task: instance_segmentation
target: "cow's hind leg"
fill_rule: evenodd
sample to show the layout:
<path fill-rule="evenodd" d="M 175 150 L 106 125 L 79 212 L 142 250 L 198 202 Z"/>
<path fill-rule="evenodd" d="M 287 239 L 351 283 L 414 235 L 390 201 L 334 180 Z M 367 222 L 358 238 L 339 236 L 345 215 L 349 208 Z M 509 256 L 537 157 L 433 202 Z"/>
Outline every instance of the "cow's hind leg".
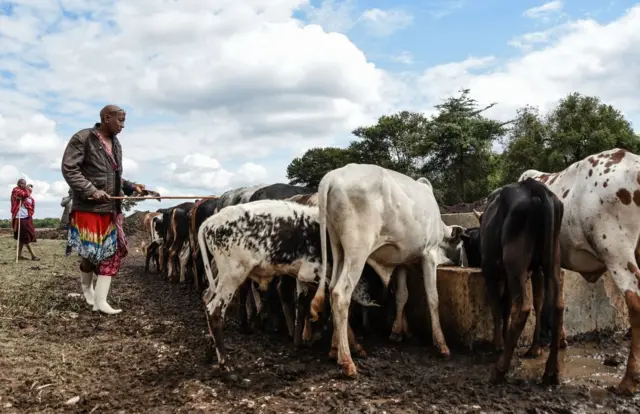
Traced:
<path fill-rule="evenodd" d="M 431 321 L 433 343 L 437 348 L 440 355 L 445 358 L 450 358 L 450 351 L 447 345 L 441 328 L 438 309 L 439 303 L 437 287 L 437 251 L 430 251 L 425 253 L 422 262 L 422 266 L 425 288 L 428 304 Z"/>
<path fill-rule="evenodd" d="M 250 306 L 251 302 L 249 299 L 249 292 L 250 288 L 249 283 L 246 282 L 240 285 L 239 292 L 239 314 L 238 314 L 240 325 L 240 332 L 243 334 L 248 334 L 252 333 L 252 329 L 249 323 L 249 318 L 251 314 L 251 310 Z"/>
<path fill-rule="evenodd" d="M 399 266 L 396 275 L 396 287 L 395 291 L 396 307 L 396 313 L 391 332 L 389 339 L 399 342 L 402 340 L 402 334 L 405 330 L 406 320 L 404 309 L 408 300 L 408 293 L 406 277 L 406 268 L 403 266 Z"/>
<path fill-rule="evenodd" d="M 545 299 L 545 280 L 544 276 L 540 270 L 532 271 L 531 278 L 533 297 L 533 306 L 534 306 L 536 322 L 531 346 L 528 351 L 524 354 L 524 357 L 529 358 L 537 358 L 541 356 L 543 352 L 543 348 L 541 342 L 542 309 Z M 556 305 L 555 300 L 553 303 L 555 308 Z"/>
<path fill-rule="evenodd" d="M 311 342 L 311 332 L 305 332 L 311 328 L 307 324 L 307 318 L 309 314 L 309 310 L 311 299 L 308 287 L 298 280 L 296 280 L 296 307 L 293 338 L 295 347 L 300 347 L 303 342 Z"/>
<path fill-rule="evenodd" d="M 619 259 L 613 264 L 607 261 L 607 267 L 613 279 L 620 290 L 624 295 L 629 315 L 629 319 L 631 330 L 631 343 L 626 372 L 622 380 L 618 386 L 609 390 L 615 393 L 621 395 L 631 396 L 635 393 L 640 383 L 640 289 L 638 285 L 640 284 L 640 271 L 636 262 L 632 250 L 623 259 Z M 626 262 L 626 266 L 622 264 Z"/>
<path fill-rule="evenodd" d="M 520 238 L 505 246 L 503 252 L 503 261 L 507 275 L 507 286 L 510 294 L 511 308 L 511 321 L 508 333 L 505 339 L 505 345 L 504 350 L 500 355 L 491 375 L 491 383 L 497 383 L 502 382 L 509 369 L 513 354 L 532 307 L 532 299 L 527 290 L 527 281 L 528 273 L 527 268 L 531 258 L 529 257 L 523 257 L 523 252 L 527 252 L 530 256 L 531 247 L 525 238 Z"/>
<path fill-rule="evenodd" d="M 550 274 L 545 276 L 546 283 L 551 283 L 551 293 L 553 306 L 553 318 L 552 335 L 550 351 L 546 364 L 545 371 L 543 377 L 543 383 L 547 385 L 559 385 L 560 379 L 560 370 L 559 351 L 562 347 L 562 342 L 565 341 L 564 332 L 564 296 L 563 292 L 564 284 L 564 273 L 560 268 L 560 248 L 556 245 L 555 258 L 555 262 L 550 270 Z"/>
<path fill-rule="evenodd" d="M 150 260 L 152 255 L 153 249 L 151 245 L 150 245 L 143 249 L 143 251 L 145 255 L 145 262 L 144 273 L 147 274 L 149 273 L 149 268 Z"/>
<path fill-rule="evenodd" d="M 294 304 L 294 291 L 296 282 L 291 276 L 281 276 L 277 283 L 277 289 L 283 311 L 288 332 L 290 337 L 294 338 L 294 344 L 295 342 L 295 325 L 296 327 Z"/>
<path fill-rule="evenodd" d="M 343 373 L 349 377 L 355 377 L 358 373 L 351 357 L 348 338 L 350 329 L 348 321 L 348 313 L 352 294 L 364 268 L 367 256 L 359 257 L 355 256 L 345 257 L 344 266 L 335 286 L 331 294 L 331 306 L 333 315 L 334 333 L 337 337 L 337 350 L 338 364 L 343 368 Z"/>
<path fill-rule="evenodd" d="M 224 372 L 229 372 L 232 370 L 231 365 L 227 359 L 226 350 L 224 342 L 223 329 L 225 313 L 227 308 L 231 302 L 236 291 L 242 282 L 246 279 L 247 275 L 241 270 L 240 266 L 236 266 L 236 272 L 225 274 L 219 273 L 213 300 L 206 305 L 206 309 L 210 330 L 212 334 L 217 355 L 219 368 Z"/>
<path fill-rule="evenodd" d="M 635 218 L 630 213 L 628 217 L 608 215 L 603 214 L 602 217 L 594 218 L 593 242 L 597 251 L 602 253 L 602 260 L 619 290 L 624 296 L 628 311 L 631 330 L 631 345 L 625 374 L 621 382 L 614 388 L 609 389 L 616 394 L 631 396 L 635 393 L 640 383 L 640 274 L 636 260 L 636 250 L 640 236 Z M 620 223 L 621 227 L 608 225 L 608 223 Z"/>

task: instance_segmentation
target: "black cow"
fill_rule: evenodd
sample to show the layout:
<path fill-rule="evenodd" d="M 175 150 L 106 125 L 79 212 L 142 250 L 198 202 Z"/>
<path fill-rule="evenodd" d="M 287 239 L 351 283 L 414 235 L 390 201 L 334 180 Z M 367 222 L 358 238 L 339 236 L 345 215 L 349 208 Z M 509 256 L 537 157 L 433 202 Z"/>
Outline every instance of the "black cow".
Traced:
<path fill-rule="evenodd" d="M 209 217 L 215 213 L 216 206 L 218 205 L 218 199 L 204 199 L 196 203 L 192 209 L 188 212 L 189 232 L 189 238 L 191 250 L 191 260 L 195 291 L 202 291 L 204 287 L 204 283 L 206 279 L 204 276 L 204 270 L 202 261 L 202 257 L 197 239 L 197 232 L 203 222 Z"/>
<path fill-rule="evenodd" d="M 560 265 L 559 233 L 564 212 L 563 203 L 543 184 L 530 178 L 521 182 L 510 184 L 489 195 L 486 211 L 479 217 L 480 229 L 469 229 L 463 237 L 470 265 L 476 265 L 479 256 L 494 320 L 494 345 L 502 352 L 491 376 L 492 382 L 502 382 L 508 370 L 514 350 L 529 315 L 532 305 L 526 286 L 529 272 L 532 272 L 535 314 L 540 315 L 545 295 L 551 295 L 554 306 L 554 324 L 552 334 L 551 351 L 548 358 L 543 379 L 546 384 L 559 384 L 558 350 L 563 340 L 563 312 L 562 279 Z M 539 345 L 539 318 L 537 318 L 536 331 L 530 353 L 537 353 Z M 511 316 L 511 329 L 508 329 L 509 316 Z"/>
<path fill-rule="evenodd" d="M 278 183 L 263 187 L 254 192 L 250 198 L 250 201 L 265 200 L 283 200 L 299 194 L 308 194 L 317 192 L 317 189 L 310 188 L 281 183 Z"/>

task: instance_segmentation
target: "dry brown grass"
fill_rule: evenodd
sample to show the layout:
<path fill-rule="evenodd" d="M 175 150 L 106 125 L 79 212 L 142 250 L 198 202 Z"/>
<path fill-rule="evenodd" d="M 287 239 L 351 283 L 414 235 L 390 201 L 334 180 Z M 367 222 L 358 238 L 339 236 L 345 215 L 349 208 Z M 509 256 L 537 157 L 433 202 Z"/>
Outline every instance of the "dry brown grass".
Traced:
<path fill-rule="evenodd" d="M 27 318 L 36 317 L 56 317 L 60 311 L 78 310 L 78 303 L 60 297 L 49 287 L 58 280 L 68 276 L 74 272 L 78 264 L 77 258 L 64 256 L 65 242 L 61 240 L 40 240 L 33 245 L 36 254 L 42 258 L 38 263 L 30 260 L 15 262 L 15 241 L 9 236 L 1 236 L 0 241 L 0 271 L 2 283 L 0 285 L 0 316 L 4 321 L 8 318 L 21 317 Z M 26 248 L 23 255 L 28 256 Z"/>

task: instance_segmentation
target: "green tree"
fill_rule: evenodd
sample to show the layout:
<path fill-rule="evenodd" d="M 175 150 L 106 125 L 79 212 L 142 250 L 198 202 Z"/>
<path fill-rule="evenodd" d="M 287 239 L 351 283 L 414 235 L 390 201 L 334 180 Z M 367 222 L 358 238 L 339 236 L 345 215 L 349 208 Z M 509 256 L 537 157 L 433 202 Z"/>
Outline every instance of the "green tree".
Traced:
<path fill-rule="evenodd" d="M 431 147 L 428 134 L 429 120 L 421 113 L 403 111 L 387 116 L 381 116 L 375 125 L 357 128 L 352 132 L 358 139 L 351 142 L 349 147 L 355 158 L 356 162 L 373 164 L 397 171 L 410 176 L 415 176 L 421 165 L 420 161 L 416 157 L 416 149 L 418 145 L 425 149 Z"/>
<path fill-rule="evenodd" d="M 517 181 L 522 172 L 528 169 L 537 169 L 544 170 L 546 166 L 545 153 L 548 146 L 548 128 L 545 120 L 541 117 L 538 108 L 527 106 L 518 111 L 512 127 L 503 141 L 506 147 L 502 157 L 503 161 L 502 166 L 502 185 Z"/>
<path fill-rule="evenodd" d="M 553 171 L 558 171 L 567 167 L 573 163 L 586 157 L 591 154 L 617 147 L 626 149 L 632 152 L 637 152 L 640 148 L 638 136 L 634 132 L 630 122 L 625 119 L 621 112 L 610 105 L 602 103 L 599 98 L 572 93 L 563 99 L 554 110 L 550 112 L 547 118 L 547 125 L 550 137 L 550 146 L 547 155 L 547 168 Z"/>
<path fill-rule="evenodd" d="M 297 157 L 291 162 L 287 168 L 287 177 L 292 185 L 302 185 L 314 188 L 318 187 L 320 181 L 327 172 L 341 167 L 351 162 L 355 162 L 352 152 L 348 149 L 329 147 L 324 148 L 314 148 L 309 150 L 301 157 Z"/>
<path fill-rule="evenodd" d="M 477 102 L 469 96 L 469 89 L 463 89 L 459 96 L 446 99 L 442 104 L 435 106 L 439 113 L 432 118 L 429 128 L 429 138 L 423 141 L 417 148 L 416 155 L 425 157 L 426 161 L 422 170 L 438 190 L 439 202 L 448 205 L 474 201 L 487 195 L 491 189 L 490 184 L 496 175 L 491 168 L 500 165 L 500 158 L 492 158 L 492 143 L 505 133 L 504 124 L 485 117 L 481 114 L 495 105 L 479 108 Z"/>
<path fill-rule="evenodd" d="M 534 169 L 550 172 L 560 171 L 577 161 L 585 158 L 591 154 L 618 147 L 637 153 L 640 148 L 640 137 L 635 134 L 631 125 L 620 112 L 610 105 L 602 103 L 598 97 L 583 96 L 578 93 L 570 93 L 543 118 L 536 108 L 526 107 L 520 110 L 512 128 L 505 141 L 504 166 L 504 183 L 516 181 L 521 173 L 528 169 Z"/>

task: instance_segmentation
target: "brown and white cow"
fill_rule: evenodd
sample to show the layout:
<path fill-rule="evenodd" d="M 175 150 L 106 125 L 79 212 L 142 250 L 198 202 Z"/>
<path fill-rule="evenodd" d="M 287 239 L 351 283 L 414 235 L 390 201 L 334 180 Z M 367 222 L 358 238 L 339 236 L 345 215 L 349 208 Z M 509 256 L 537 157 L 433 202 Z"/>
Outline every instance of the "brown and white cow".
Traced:
<path fill-rule="evenodd" d="M 160 226 L 162 222 L 162 213 L 158 212 L 150 212 L 145 215 L 143 224 L 144 232 L 141 249 L 145 257 L 145 273 L 148 273 L 149 269 L 149 263 L 152 256 L 156 265 L 156 271 L 160 272 L 159 257 L 159 247 L 162 243 L 162 230 Z"/>
<path fill-rule="evenodd" d="M 621 382 L 613 391 L 620 394 L 629 395 L 634 394 L 640 381 L 640 271 L 638 267 L 638 252 L 640 236 L 640 156 L 619 148 L 613 148 L 590 156 L 574 163 L 561 172 L 547 173 L 535 170 L 527 170 L 520 176 L 519 181 L 531 178 L 546 184 L 565 205 L 560 237 L 561 267 L 580 273 L 588 282 L 596 282 L 607 270 L 626 299 L 632 334 L 632 342 L 625 375 Z"/>

